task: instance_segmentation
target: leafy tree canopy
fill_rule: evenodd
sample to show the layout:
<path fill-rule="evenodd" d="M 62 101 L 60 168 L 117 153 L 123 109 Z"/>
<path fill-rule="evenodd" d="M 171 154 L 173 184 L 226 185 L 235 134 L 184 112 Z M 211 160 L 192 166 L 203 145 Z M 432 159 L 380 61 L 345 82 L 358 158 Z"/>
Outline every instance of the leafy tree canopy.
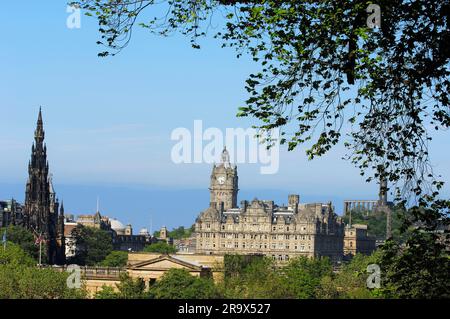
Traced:
<path fill-rule="evenodd" d="M 92 227 L 86 227 L 79 224 L 72 232 L 72 236 L 74 237 L 76 248 L 76 255 L 68 262 L 80 265 L 85 265 L 92 266 L 100 263 L 111 253 L 113 248 L 112 243 L 112 235 L 107 231 Z"/>
<path fill-rule="evenodd" d="M 18 245 L 27 253 L 37 261 L 39 258 L 39 246 L 35 244 L 35 239 L 33 233 L 25 228 L 21 226 L 8 225 L 10 226 L 4 228 L 0 228 L 0 233 L 2 237 L 6 229 L 7 240 L 14 243 Z M 45 243 L 42 246 L 42 262 L 45 263 L 47 258 Z"/>
<path fill-rule="evenodd" d="M 176 253 L 176 249 L 174 246 L 170 245 L 165 242 L 158 242 L 150 245 L 148 245 L 144 248 L 144 252 L 148 252 L 165 254 L 169 254 Z"/>
<path fill-rule="evenodd" d="M 388 297 L 392 297 L 422 299 L 450 298 L 450 259 L 445 244 L 445 234 L 441 233 L 426 232 L 418 228 L 409 232 L 405 247 L 390 239 L 386 244 L 381 254 L 380 263 L 383 272 L 382 285 L 384 295 Z"/>
<path fill-rule="evenodd" d="M 310 259 L 306 257 L 300 257 L 291 260 L 282 270 L 282 283 L 288 295 L 292 298 L 301 299 L 311 299 L 316 297 L 316 291 L 321 282 L 322 278 L 326 276 L 332 276 L 333 271 L 331 263 L 328 258 L 316 259 Z"/>
<path fill-rule="evenodd" d="M 128 274 L 122 273 L 120 277 L 120 283 L 116 285 L 117 290 L 110 286 L 103 286 L 102 289 L 95 294 L 95 299 L 140 299 L 149 298 L 149 295 L 146 291 L 145 282 L 141 279 L 135 279 L 131 278 Z"/>
<path fill-rule="evenodd" d="M 0 249 L 0 299 L 62 299 L 83 298 L 87 295 L 85 289 L 69 289 L 67 286 L 67 279 L 69 274 L 64 272 L 58 272 L 52 269 L 41 269 L 36 267 L 36 262 L 18 245 L 8 242 L 5 250 Z"/>
<path fill-rule="evenodd" d="M 201 278 L 192 276 L 186 269 L 171 269 L 167 272 L 151 287 L 150 292 L 152 296 L 157 299 L 210 299 L 218 296 L 216 288 L 211 278 Z"/>
<path fill-rule="evenodd" d="M 8 241 L 5 246 L 0 248 L 0 265 L 4 265 L 8 264 L 13 265 L 17 265 L 32 266 L 37 264 L 35 260 L 23 249 L 17 244 Z"/>
<path fill-rule="evenodd" d="M 128 259 L 128 253 L 123 251 L 113 251 L 108 255 L 107 255 L 105 259 L 100 263 L 101 266 L 108 267 L 125 267 L 127 263 Z"/>
<path fill-rule="evenodd" d="M 285 288 L 282 283 L 282 280 L 273 260 L 269 258 L 260 256 L 226 255 L 224 260 L 225 276 L 224 281 L 219 284 L 219 289 L 225 298 L 243 299 L 288 298 Z"/>
<path fill-rule="evenodd" d="M 383 298 L 384 294 L 378 289 L 368 289 L 367 284 L 368 274 L 367 269 L 368 265 L 374 264 L 380 264 L 380 253 L 379 251 L 370 256 L 359 254 L 353 257 L 349 263 L 343 265 L 342 269 L 338 273 L 326 274 L 326 276 L 322 277 L 320 284 L 316 290 L 316 297 L 326 299 L 334 299 L 338 298 L 343 299 L 362 299 Z"/>

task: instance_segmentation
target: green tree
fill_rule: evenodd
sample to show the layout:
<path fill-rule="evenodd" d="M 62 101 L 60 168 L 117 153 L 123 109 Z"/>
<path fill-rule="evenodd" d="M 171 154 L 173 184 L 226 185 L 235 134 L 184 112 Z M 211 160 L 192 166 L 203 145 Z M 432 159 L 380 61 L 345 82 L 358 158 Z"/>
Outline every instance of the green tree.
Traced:
<path fill-rule="evenodd" d="M 282 282 L 273 260 L 266 257 L 260 256 L 226 255 L 224 261 L 224 265 L 225 277 L 223 282 L 218 285 L 222 295 L 227 298 L 247 299 L 286 298 L 286 289 L 282 286 Z"/>
<path fill-rule="evenodd" d="M 120 276 L 120 283 L 116 284 L 116 289 L 112 288 L 114 287 L 104 285 L 101 290 L 96 293 L 95 296 L 96 299 L 142 299 L 149 298 L 149 294 L 146 290 L 145 284 L 143 280 L 139 278 L 135 279 L 131 278 L 127 273 L 122 273 Z"/>
<path fill-rule="evenodd" d="M 328 258 L 312 259 L 305 257 L 300 257 L 290 260 L 288 264 L 282 268 L 282 284 L 287 296 L 298 299 L 312 299 L 316 297 L 316 291 L 323 278 L 332 276 L 333 272 L 332 265 Z"/>
<path fill-rule="evenodd" d="M 25 228 L 21 226 L 10 225 L 5 228 L 0 228 L 0 234 L 3 235 L 6 229 L 7 236 L 7 240 L 16 244 L 20 246 L 23 250 L 37 261 L 38 261 L 39 257 L 39 246 L 35 244 L 35 239 L 33 233 Z M 42 246 L 42 263 L 45 263 L 47 259 L 45 243 Z"/>
<path fill-rule="evenodd" d="M 8 241 L 5 246 L 6 249 L 3 247 L 0 248 L 0 265 L 10 264 L 14 265 L 18 265 L 31 266 L 36 265 L 35 260 L 17 244 Z"/>
<path fill-rule="evenodd" d="M 380 265 L 380 252 L 378 251 L 370 256 L 359 254 L 353 257 L 349 263 L 343 265 L 339 272 L 335 274 L 331 273 L 322 278 L 316 292 L 317 298 L 328 299 L 336 298 L 347 299 L 367 299 L 383 297 L 381 290 L 377 289 L 369 289 L 367 286 L 367 280 L 369 276 L 367 269 L 368 265 L 375 264 Z"/>
<path fill-rule="evenodd" d="M 97 291 L 94 297 L 96 299 L 118 299 L 119 297 L 119 293 L 115 291 L 115 290 L 113 287 L 104 285 L 100 291 Z"/>
<path fill-rule="evenodd" d="M 170 269 L 151 287 L 150 292 L 152 296 L 157 299 L 207 299 L 216 298 L 218 295 L 217 290 L 212 279 L 208 278 L 201 278 L 192 276 L 186 269 Z"/>
<path fill-rule="evenodd" d="M 128 259 L 128 253 L 123 251 L 113 251 L 108 255 L 107 255 L 105 259 L 100 263 L 101 266 L 108 267 L 125 267 L 127 263 Z"/>
<path fill-rule="evenodd" d="M 111 253 L 113 248 L 112 243 L 112 235 L 107 231 L 95 228 L 79 225 L 71 232 L 74 237 L 76 248 L 76 256 L 69 260 L 69 263 L 74 263 L 80 265 L 85 265 L 92 266 L 100 263 Z"/>
<path fill-rule="evenodd" d="M 144 248 L 144 252 L 148 252 L 166 254 L 171 254 L 176 253 L 176 249 L 174 246 L 170 245 L 165 242 L 159 242 L 147 246 Z"/>
<path fill-rule="evenodd" d="M 52 269 L 41 269 L 36 267 L 36 262 L 18 245 L 8 242 L 5 251 L 0 250 L 0 299 L 61 299 L 84 298 L 86 294 L 85 288 L 77 289 L 69 289 L 67 283 L 68 273 L 56 271 Z"/>
<path fill-rule="evenodd" d="M 119 293 L 119 298 L 124 299 L 140 299 L 147 298 L 148 296 L 145 290 L 146 290 L 145 284 L 143 280 L 139 278 L 135 279 L 131 278 L 128 274 L 124 273 L 126 274 L 121 274 L 120 282 L 117 286 Z"/>
<path fill-rule="evenodd" d="M 450 259 L 443 241 L 445 234 L 441 234 L 426 232 L 420 229 L 415 229 L 409 233 L 405 246 L 400 245 L 392 240 L 388 241 L 384 246 L 380 260 L 383 273 L 383 291 L 386 296 L 391 297 L 424 299 L 437 298 L 450 298 Z"/>

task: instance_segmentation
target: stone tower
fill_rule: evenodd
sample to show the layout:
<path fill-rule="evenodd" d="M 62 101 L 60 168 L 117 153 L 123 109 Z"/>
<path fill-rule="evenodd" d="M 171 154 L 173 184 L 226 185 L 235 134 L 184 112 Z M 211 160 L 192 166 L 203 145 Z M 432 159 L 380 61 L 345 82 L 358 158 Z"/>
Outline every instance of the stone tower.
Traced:
<path fill-rule="evenodd" d="M 57 225 L 57 238 L 56 245 L 57 243 L 56 256 L 56 263 L 62 265 L 66 264 L 66 260 L 65 249 L 66 249 L 65 244 L 64 223 L 65 223 L 64 208 L 63 202 L 62 201 L 60 208 Z"/>
<path fill-rule="evenodd" d="M 228 152 L 225 147 L 221 156 L 221 163 L 213 166 L 210 185 L 210 202 L 215 204 L 217 209 L 222 209 L 222 204 L 224 210 L 237 207 L 238 183 L 237 165 L 232 166 L 230 163 L 230 157 Z"/>
<path fill-rule="evenodd" d="M 35 141 L 32 146 L 31 159 L 28 166 L 29 177 L 26 186 L 25 201 L 24 226 L 35 234 L 35 236 L 42 236 L 46 243 L 47 248 L 48 264 L 62 263 L 61 257 L 64 253 L 57 250 L 61 250 L 61 243 L 57 243 L 57 239 L 60 235 L 61 229 L 57 229 L 61 221 L 58 217 L 59 204 L 54 191 L 52 183 L 52 178 L 49 172 L 49 167 L 47 159 L 47 149 L 44 143 L 45 133 L 43 128 L 42 113 L 40 109 L 35 134 Z"/>
<path fill-rule="evenodd" d="M 379 195 L 379 199 L 376 207 L 376 211 L 380 212 L 384 212 L 386 215 L 386 239 L 391 239 L 392 237 L 392 205 L 388 201 L 387 192 L 388 194 L 388 184 L 386 176 L 383 175 L 383 171 L 380 170 Z"/>

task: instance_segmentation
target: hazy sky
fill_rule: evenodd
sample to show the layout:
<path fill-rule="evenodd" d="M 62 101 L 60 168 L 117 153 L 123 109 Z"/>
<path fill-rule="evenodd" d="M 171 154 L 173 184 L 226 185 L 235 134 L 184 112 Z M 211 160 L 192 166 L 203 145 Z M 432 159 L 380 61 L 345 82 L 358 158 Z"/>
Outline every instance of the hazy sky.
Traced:
<path fill-rule="evenodd" d="M 231 128 L 248 127 L 253 123 L 248 119 L 237 119 L 235 114 L 246 98 L 244 83 L 246 76 L 258 67 L 247 58 L 236 59 L 233 49 L 220 49 L 220 43 L 212 38 L 202 41 L 202 50 L 192 50 L 187 39 L 180 36 L 165 38 L 156 37 L 138 28 L 134 33 L 132 43 L 117 57 L 97 58 L 100 48 L 94 43 L 98 40 L 96 20 L 82 16 L 81 29 L 67 29 L 66 24 L 67 15 L 65 1 L 35 1 L 3 2 L 0 17 L 3 44 L 0 53 L 0 184 L 18 185 L 25 184 L 28 163 L 38 109 L 42 105 L 50 165 L 56 185 L 67 190 L 74 185 L 136 187 L 158 189 L 204 189 L 205 203 L 194 203 L 185 221 L 193 220 L 193 207 L 207 207 L 210 164 L 173 164 L 170 155 L 175 142 L 170 139 L 171 133 L 177 126 L 193 130 L 194 120 L 203 120 L 204 127 Z M 341 144 L 325 157 L 311 162 L 306 160 L 303 149 L 293 152 L 281 151 L 280 168 L 276 175 L 260 175 L 260 164 L 239 165 L 240 188 L 246 190 L 270 189 L 290 193 L 306 194 L 323 201 L 333 198 L 376 198 L 376 185 L 366 184 L 356 168 L 340 159 L 346 152 Z M 442 174 L 446 181 L 450 175 L 450 165 L 448 159 L 448 131 L 435 139 L 431 146 L 433 163 L 436 172 Z M 86 207 L 95 207 L 95 194 L 60 194 L 60 197 L 70 197 L 73 202 L 65 202 L 65 206 L 76 213 Z M 123 200 L 118 196 L 110 196 L 106 207 L 115 207 Z M 0 200 L 17 194 L 3 186 L 0 190 Z M 176 225 L 178 216 L 187 215 L 178 208 L 168 225 Z M 146 218 L 129 218 L 142 226 Z M 121 218 L 137 213 L 120 211 Z M 144 211 L 151 208 L 138 206 L 133 209 Z M 168 213 L 154 210 L 153 215 Z"/>

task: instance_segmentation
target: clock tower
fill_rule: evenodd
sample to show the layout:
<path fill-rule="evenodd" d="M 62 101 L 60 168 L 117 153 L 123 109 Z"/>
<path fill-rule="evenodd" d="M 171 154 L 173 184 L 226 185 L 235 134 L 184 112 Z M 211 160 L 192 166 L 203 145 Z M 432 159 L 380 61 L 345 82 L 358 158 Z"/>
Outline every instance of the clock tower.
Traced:
<path fill-rule="evenodd" d="M 232 166 L 230 163 L 230 157 L 228 152 L 225 147 L 221 156 L 221 163 L 217 165 L 214 165 L 211 176 L 210 191 L 210 202 L 216 204 L 217 209 L 220 209 L 222 202 L 223 204 L 224 210 L 237 207 L 238 182 L 237 167 L 236 165 Z"/>

